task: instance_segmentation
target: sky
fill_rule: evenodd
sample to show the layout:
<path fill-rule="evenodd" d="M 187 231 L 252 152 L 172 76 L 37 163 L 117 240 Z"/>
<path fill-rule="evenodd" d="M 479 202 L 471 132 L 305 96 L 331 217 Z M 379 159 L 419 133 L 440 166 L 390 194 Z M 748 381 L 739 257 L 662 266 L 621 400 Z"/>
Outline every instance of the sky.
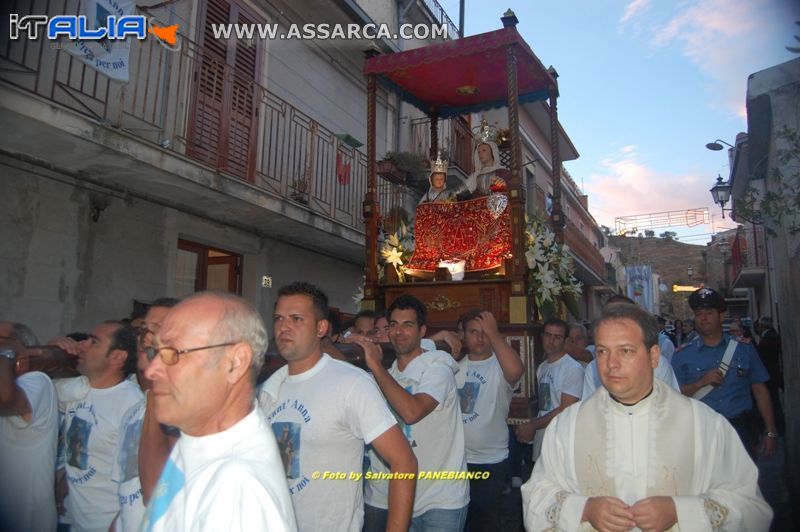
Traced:
<path fill-rule="evenodd" d="M 682 242 L 705 244 L 713 233 L 736 226 L 727 216 L 722 220 L 719 206 L 714 204 L 709 191 L 719 173 L 726 179 L 730 171 L 727 150 L 712 152 L 704 146 L 718 138 L 734 145 L 736 134 L 746 130 L 746 88 L 748 75 L 798 57 L 784 47 L 800 45 L 793 37 L 800 34 L 800 0 L 505 0 L 501 3 L 484 0 L 465 0 L 465 36 L 500 29 L 502 12 L 511 7 L 520 21 L 518 30 L 545 66 L 553 65 L 559 73 L 559 120 L 581 156 L 564 167 L 589 197 L 589 209 L 599 224 L 614 228 L 614 217 L 707 207 L 713 223 L 690 227 L 658 228 L 656 234 L 669 230 L 677 232 Z M 459 0 L 438 0 L 453 21 L 458 24 Z"/>

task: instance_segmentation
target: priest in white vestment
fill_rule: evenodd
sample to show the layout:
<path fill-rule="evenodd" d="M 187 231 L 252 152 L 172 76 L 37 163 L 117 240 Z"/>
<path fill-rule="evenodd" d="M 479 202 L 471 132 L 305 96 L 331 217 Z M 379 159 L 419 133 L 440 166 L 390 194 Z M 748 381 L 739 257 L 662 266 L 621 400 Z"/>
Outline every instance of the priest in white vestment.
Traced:
<path fill-rule="evenodd" d="M 658 324 L 650 314 L 634 305 L 621 304 L 608 307 L 595 325 L 596 359 L 603 387 L 588 399 L 570 406 L 552 421 L 546 430 L 540 459 L 536 463 L 531 478 L 522 488 L 525 527 L 529 531 L 552 530 L 597 530 L 767 531 L 772 518 L 772 512 L 757 487 L 758 471 L 727 420 L 702 403 L 681 395 L 653 377 L 653 369 L 659 361 Z"/>

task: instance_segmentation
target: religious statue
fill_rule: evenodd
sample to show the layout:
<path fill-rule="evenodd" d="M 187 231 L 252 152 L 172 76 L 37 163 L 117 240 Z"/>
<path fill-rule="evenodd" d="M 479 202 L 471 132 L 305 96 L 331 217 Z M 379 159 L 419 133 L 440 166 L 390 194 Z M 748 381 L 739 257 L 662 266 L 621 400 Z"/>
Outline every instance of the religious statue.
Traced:
<path fill-rule="evenodd" d="M 497 137 L 498 133 L 496 128 L 489 125 L 485 117 L 481 122 L 477 137 L 477 143 L 473 155 L 473 160 L 475 171 L 466 179 L 465 186 L 472 198 L 489 195 L 491 192 L 506 191 L 506 181 L 503 176 L 509 172 L 501 166 Z"/>
<path fill-rule="evenodd" d="M 418 204 L 429 203 L 434 203 L 451 202 L 456 200 L 455 192 L 447 189 L 446 179 L 449 162 L 447 159 L 442 159 L 440 151 L 436 160 L 431 160 L 431 170 L 429 178 L 430 187 L 420 200 Z"/>

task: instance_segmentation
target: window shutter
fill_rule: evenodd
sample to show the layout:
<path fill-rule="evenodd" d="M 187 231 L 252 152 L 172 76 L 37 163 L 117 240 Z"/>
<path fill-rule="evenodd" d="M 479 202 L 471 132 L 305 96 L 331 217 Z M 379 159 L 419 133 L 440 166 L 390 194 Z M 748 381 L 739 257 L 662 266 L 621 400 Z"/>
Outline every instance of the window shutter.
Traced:
<path fill-rule="evenodd" d="M 215 39 L 212 30 L 213 24 L 241 23 L 254 24 L 256 19 L 243 11 L 240 6 L 226 0 L 209 0 L 202 16 L 202 28 L 201 55 L 196 64 L 193 114 L 190 120 L 188 154 L 193 158 L 247 180 L 252 180 L 255 164 L 256 116 L 256 79 L 260 55 L 257 41 L 247 41 L 235 38 L 235 33 L 228 39 Z"/>

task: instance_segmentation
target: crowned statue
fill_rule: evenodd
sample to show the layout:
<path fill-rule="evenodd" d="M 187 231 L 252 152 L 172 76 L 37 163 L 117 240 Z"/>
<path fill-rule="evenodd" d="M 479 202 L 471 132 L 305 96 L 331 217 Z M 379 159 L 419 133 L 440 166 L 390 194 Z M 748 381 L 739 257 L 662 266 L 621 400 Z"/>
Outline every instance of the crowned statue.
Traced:
<path fill-rule="evenodd" d="M 477 133 L 476 145 L 473 155 L 474 172 L 466 179 L 465 186 L 472 198 L 489 195 L 491 192 L 506 191 L 506 181 L 503 176 L 508 175 L 508 170 L 501 165 L 498 144 L 498 133 L 497 128 L 489 124 L 487 120 L 483 117 Z"/>
<path fill-rule="evenodd" d="M 447 159 L 442 159 L 440 150 L 436 159 L 431 161 L 431 171 L 429 177 L 429 181 L 430 187 L 420 200 L 418 204 L 426 203 L 451 202 L 456 200 L 456 195 L 454 191 L 448 190 L 446 181 L 449 162 Z"/>
<path fill-rule="evenodd" d="M 483 275 L 498 269 L 511 253 L 510 220 L 505 176 L 510 172 L 501 166 L 497 141 L 498 131 L 484 119 L 481 123 L 474 154 L 475 171 L 457 190 L 446 188 L 447 161 L 441 159 L 441 155 L 431 164 L 430 187 L 417 206 L 414 227 L 414 252 L 406 267 L 406 275 L 422 278 L 432 278 L 439 265 L 457 262 L 463 264 L 465 272 Z"/>

